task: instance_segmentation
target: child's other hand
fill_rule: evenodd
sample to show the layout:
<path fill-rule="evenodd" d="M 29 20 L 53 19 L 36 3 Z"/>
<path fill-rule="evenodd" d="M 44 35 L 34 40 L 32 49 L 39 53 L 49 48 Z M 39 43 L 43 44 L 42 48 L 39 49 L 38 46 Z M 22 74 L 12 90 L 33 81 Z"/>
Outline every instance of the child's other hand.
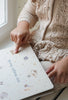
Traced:
<path fill-rule="evenodd" d="M 21 21 L 23 22 L 20 22 L 16 28 L 12 31 L 10 37 L 11 35 L 11 40 L 15 42 L 16 44 L 15 54 L 16 53 L 18 53 L 19 48 L 24 44 L 28 43 L 30 34 L 29 33 L 29 23 L 25 21 Z"/>
<path fill-rule="evenodd" d="M 68 81 L 68 57 L 65 58 L 55 63 L 48 69 L 46 73 L 47 73 L 50 78 L 54 77 L 54 82 L 57 83 L 67 83 Z"/>

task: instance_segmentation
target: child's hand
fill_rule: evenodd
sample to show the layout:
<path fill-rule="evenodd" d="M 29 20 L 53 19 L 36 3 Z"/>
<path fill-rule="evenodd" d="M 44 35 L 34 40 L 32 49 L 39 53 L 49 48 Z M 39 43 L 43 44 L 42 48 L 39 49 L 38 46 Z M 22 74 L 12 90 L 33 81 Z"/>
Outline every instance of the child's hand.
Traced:
<path fill-rule="evenodd" d="M 53 77 L 54 77 L 54 82 L 57 83 L 67 83 L 68 81 L 68 57 L 67 57 L 63 59 L 62 60 L 55 63 L 48 69 L 47 73 L 50 78 Z"/>
<path fill-rule="evenodd" d="M 20 22 L 16 28 L 11 32 L 11 40 L 15 42 L 16 44 L 15 54 L 16 52 L 17 54 L 20 46 L 21 48 L 21 46 L 29 41 L 29 35 L 30 37 L 29 30 L 29 23 L 25 21 L 21 21 L 23 22 Z"/>

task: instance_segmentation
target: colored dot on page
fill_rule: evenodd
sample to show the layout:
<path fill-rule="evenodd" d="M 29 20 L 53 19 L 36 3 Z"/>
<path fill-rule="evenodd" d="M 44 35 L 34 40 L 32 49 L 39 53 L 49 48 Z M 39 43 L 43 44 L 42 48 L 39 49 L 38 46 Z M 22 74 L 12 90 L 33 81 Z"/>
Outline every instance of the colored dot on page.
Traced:
<path fill-rule="evenodd" d="M 28 60 L 28 57 L 26 56 L 25 55 L 24 60 Z"/>
<path fill-rule="evenodd" d="M 29 78 L 32 76 L 30 75 L 26 76 Z"/>
<path fill-rule="evenodd" d="M 15 54 L 14 50 L 10 50 L 11 54 L 14 55 Z"/>
<path fill-rule="evenodd" d="M 3 82 L 0 82 L 0 85 L 3 85 Z"/>
<path fill-rule="evenodd" d="M 24 86 L 25 88 L 29 86 L 27 85 L 26 83 Z"/>
<path fill-rule="evenodd" d="M 2 66 L 0 66 L 0 69 L 2 69 Z"/>
<path fill-rule="evenodd" d="M 30 89 L 31 88 L 28 88 L 24 89 L 24 91 L 29 91 Z"/>

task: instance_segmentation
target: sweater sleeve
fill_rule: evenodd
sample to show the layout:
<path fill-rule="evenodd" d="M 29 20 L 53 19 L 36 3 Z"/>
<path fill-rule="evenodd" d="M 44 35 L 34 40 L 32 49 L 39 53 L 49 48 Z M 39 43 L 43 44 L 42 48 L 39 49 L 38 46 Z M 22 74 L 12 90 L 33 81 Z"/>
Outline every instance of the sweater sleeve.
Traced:
<path fill-rule="evenodd" d="M 18 18 L 18 22 L 17 23 L 19 23 L 19 22 L 25 20 L 23 21 L 27 21 L 30 25 L 30 29 L 31 28 L 34 26 L 38 19 L 35 12 L 36 10 L 36 5 L 34 3 L 33 4 L 31 0 L 28 0 L 21 12 Z"/>

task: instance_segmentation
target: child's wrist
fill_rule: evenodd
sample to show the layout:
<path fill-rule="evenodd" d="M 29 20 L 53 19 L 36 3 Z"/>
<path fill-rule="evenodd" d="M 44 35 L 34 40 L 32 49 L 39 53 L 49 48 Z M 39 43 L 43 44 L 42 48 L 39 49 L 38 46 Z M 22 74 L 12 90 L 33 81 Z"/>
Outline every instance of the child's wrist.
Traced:
<path fill-rule="evenodd" d="M 27 28 L 28 30 L 29 28 L 29 23 L 26 21 L 22 21 L 18 23 L 17 27 L 22 28 L 23 26 Z"/>

